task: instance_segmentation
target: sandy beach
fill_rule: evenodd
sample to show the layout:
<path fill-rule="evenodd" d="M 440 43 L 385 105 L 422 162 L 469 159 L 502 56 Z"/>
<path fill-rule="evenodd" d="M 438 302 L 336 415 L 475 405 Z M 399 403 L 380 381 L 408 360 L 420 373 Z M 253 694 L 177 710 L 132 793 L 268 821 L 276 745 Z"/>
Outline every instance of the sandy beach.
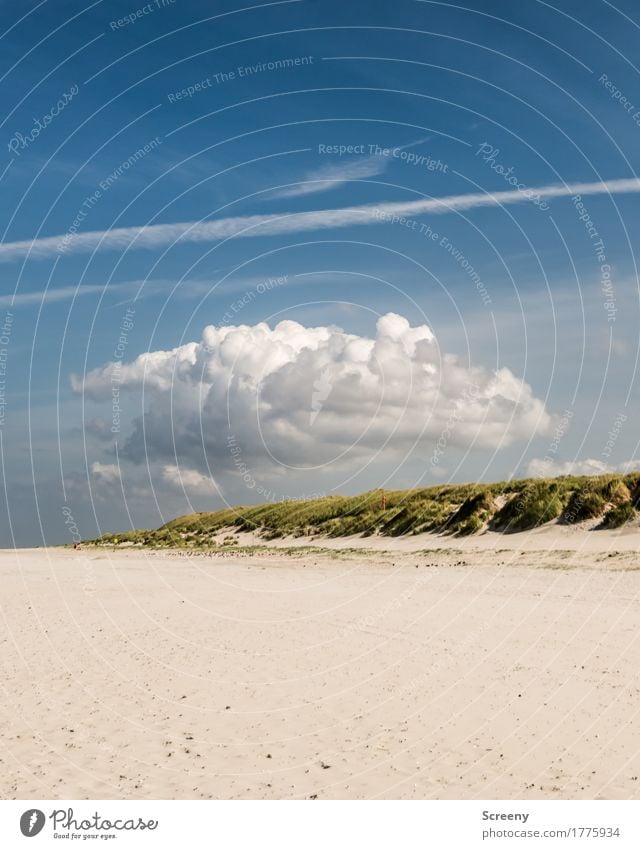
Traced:
<path fill-rule="evenodd" d="M 1 552 L 2 610 L 1 660 L 3 676 L 0 789 L 3 798 L 246 798 L 255 799 L 638 798 L 640 794 L 640 636 L 637 619 L 640 578 L 637 533 L 608 534 L 558 528 L 530 534 L 446 541 L 432 537 L 368 540 L 312 543 L 328 549 L 243 551 L 188 556 L 179 552 L 44 549 Z"/>

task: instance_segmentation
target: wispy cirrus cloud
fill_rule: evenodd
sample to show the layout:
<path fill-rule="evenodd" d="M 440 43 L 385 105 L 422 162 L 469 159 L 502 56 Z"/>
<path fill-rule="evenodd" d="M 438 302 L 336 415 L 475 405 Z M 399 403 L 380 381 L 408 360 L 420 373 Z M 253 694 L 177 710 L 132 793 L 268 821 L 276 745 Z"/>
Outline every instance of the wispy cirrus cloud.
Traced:
<path fill-rule="evenodd" d="M 114 304 L 109 302 L 110 308 L 157 295 L 166 295 L 169 291 L 175 298 L 195 298 L 215 292 L 226 296 L 236 292 L 248 293 L 256 290 L 256 287 L 265 282 L 264 276 L 244 277 L 233 279 L 219 279 L 214 276 L 206 279 L 183 278 L 178 280 L 162 279 L 135 280 L 116 283 L 84 284 L 56 288 L 52 286 L 46 289 L 0 296 L 0 309 L 11 309 L 72 300 L 84 296 L 93 295 L 118 296 L 127 295 L 131 296 Z M 279 279 L 278 285 L 295 285 L 296 278 L 289 280 L 288 275 Z M 220 272 L 225 269 L 216 269 L 213 273 Z"/>
<path fill-rule="evenodd" d="M 208 221 L 197 221 L 135 226 L 76 234 L 66 239 L 63 254 L 80 254 L 106 250 L 145 249 L 164 247 L 177 243 L 217 242 L 231 238 L 259 237 L 341 228 L 352 226 L 384 223 L 391 216 L 439 215 L 478 208 L 486 208 L 530 202 L 530 196 L 518 190 L 495 192 L 479 192 L 408 201 L 380 203 L 293 213 L 282 213 L 229 217 Z M 640 193 L 640 178 L 631 178 L 586 183 L 556 184 L 530 188 L 530 194 L 549 199 L 569 197 L 578 194 L 585 196 Z M 8 242 L 0 245 L 0 262 L 12 262 L 29 257 L 36 259 L 50 258 L 61 254 L 60 246 L 64 236 L 52 236 L 39 239 Z"/>
<path fill-rule="evenodd" d="M 65 301 L 78 297 L 103 293 L 107 287 L 103 284 L 95 285 L 71 286 L 21 293 L 0 296 L 0 308 L 12 308 L 35 305 L 42 303 Z M 110 291 L 119 291 L 125 288 L 130 288 L 132 284 L 115 284 L 110 287 Z"/>
<path fill-rule="evenodd" d="M 359 160 L 351 160 L 323 167 L 307 173 L 300 182 L 295 185 L 276 190 L 269 196 L 272 198 L 287 198 L 304 196 L 328 191 L 348 182 L 365 179 L 381 175 L 386 169 L 388 163 L 382 156 L 369 156 Z"/>
<path fill-rule="evenodd" d="M 324 192 L 338 187 L 348 182 L 363 180 L 383 174 L 393 160 L 389 155 L 390 150 L 398 154 L 403 151 L 422 144 L 430 140 L 430 135 L 404 145 L 387 148 L 385 153 L 381 148 L 379 153 L 373 153 L 369 155 L 355 154 L 361 158 L 353 158 L 333 164 L 326 165 L 306 173 L 302 179 L 294 185 L 275 190 L 268 196 L 273 199 L 304 196 Z"/>
<path fill-rule="evenodd" d="M 51 286 L 46 289 L 5 295 L 0 296 L 0 307 L 9 309 L 71 300 L 85 296 L 106 294 L 111 295 L 118 295 L 129 293 L 137 298 L 166 290 L 170 286 L 175 284 L 171 281 L 158 279 L 149 281 L 137 280 L 114 283 L 85 284 L 57 287 Z"/>

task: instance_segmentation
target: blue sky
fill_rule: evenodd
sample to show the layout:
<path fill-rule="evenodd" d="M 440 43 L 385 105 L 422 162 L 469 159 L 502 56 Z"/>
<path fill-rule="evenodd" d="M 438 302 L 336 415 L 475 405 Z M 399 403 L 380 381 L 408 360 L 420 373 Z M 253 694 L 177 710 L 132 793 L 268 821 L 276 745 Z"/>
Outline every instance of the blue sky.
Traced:
<path fill-rule="evenodd" d="M 640 18 L 633 4 L 471 2 L 461 6 L 432 2 L 286 2 L 248 6 L 199 2 L 74 2 L 0 3 L 2 122 L 2 216 L 0 326 L 8 316 L 1 430 L 7 509 L 0 523 L 2 545 L 69 541 L 69 514 L 83 535 L 133 525 L 155 526 L 179 512 L 314 493 L 526 475 L 545 465 L 549 473 L 632 467 L 636 459 L 638 283 L 636 263 L 640 105 L 637 62 Z M 113 367 L 119 343 L 124 372 L 118 378 L 118 432 L 113 432 Z M 414 343 L 411 328 L 427 325 L 434 339 Z M 463 386 L 476 385 L 480 396 L 470 403 Z M 390 312 L 409 323 L 377 322 Z M 366 365 L 355 351 L 374 351 Z M 203 329 L 219 328 L 205 345 Z M 447 446 L 434 462 L 439 438 Z"/>

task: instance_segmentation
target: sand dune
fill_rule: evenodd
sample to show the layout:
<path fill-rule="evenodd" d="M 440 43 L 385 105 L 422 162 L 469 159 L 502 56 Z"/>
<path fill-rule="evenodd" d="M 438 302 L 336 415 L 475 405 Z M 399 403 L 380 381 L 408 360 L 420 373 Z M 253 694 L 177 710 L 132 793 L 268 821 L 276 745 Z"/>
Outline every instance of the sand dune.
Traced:
<path fill-rule="evenodd" d="M 468 541 L 416 538 L 361 541 L 369 551 L 286 553 L 276 546 L 263 553 L 220 553 L 210 556 L 108 549 L 3 551 L 0 555 L 3 625 L 1 648 L 3 676 L 0 789 L 4 798 L 635 798 L 640 797 L 640 660 L 637 534 L 606 537 L 566 528 L 556 538 L 544 531 L 499 539 L 500 551 L 483 537 Z"/>

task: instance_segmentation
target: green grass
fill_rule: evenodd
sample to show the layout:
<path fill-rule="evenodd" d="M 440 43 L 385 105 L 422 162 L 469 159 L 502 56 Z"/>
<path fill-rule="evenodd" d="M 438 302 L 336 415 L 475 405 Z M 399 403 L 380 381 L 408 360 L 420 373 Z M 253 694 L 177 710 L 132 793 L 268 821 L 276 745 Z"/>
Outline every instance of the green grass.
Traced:
<path fill-rule="evenodd" d="M 630 488 L 623 478 L 614 476 L 601 476 L 588 479 L 573 491 L 565 508 L 562 515 L 562 521 L 571 524 L 603 516 L 610 507 L 609 512 L 623 506 L 627 505 L 632 508 L 632 497 Z M 619 525 L 605 525 L 609 527 L 616 527 Z M 629 481 L 634 487 L 635 481 Z"/>
<path fill-rule="evenodd" d="M 555 519 L 560 515 L 569 496 L 568 487 L 563 482 L 563 478 L 550 481 L 546 480 L 530 482 L 517 494 L 507 501 L 501 509 L 493 516 L 491 524 L 493 529 L 508 533 L 530 530 Z"/>
<path fill-rule="evenodd" d="M 595 491 L 588 485 L 573 492 L 562 514 L 562 521 L 568 524 L 572 524 L 601 516 L 605 511 L 607 502 L 600 492 Z"/>
<path fill-rule="evenodd" d="M 478 532 L 492 517 L 496 511 L 497 505 L 490 491 L 480 491 L 468 497 L 462 504 L 446 521 L 444 527 L 445 531 L 462 536 L 468 535 Z"/>
<path fill-rule="evenodd" d="M 627 524 L 635 518 L 636 514 L 633 504 L 626 502 L 614 507 L 606 513 L 600 525 L 604 529 L 612 529 L 621 527 Z"/>
<path fill-rule="evenodd" d="M 355 496 L 336 495 L 305 501 L 289 501 L 191 514 L 174 519 L 156 530 L 138 530 L 106 534 L 91 542 L 108 545 L 131 544 L 144 547 L 229 548 L 238 544 L 233 532 L 254 531 L 265 541 L 287 537 L 335 537 L 380 535 L 390 537 L 431 532 L 465 536 L 481 532 L 487 528 L 506 533 L 526 531 L 556 520 L 571 524 L 603 516 L 601 527 L 618 527 L 634 518 L 640 499 L 640 474 L 608 475 L 593 477 L 566 476 L 550 479 L 531 479 L 484 484 L 443 485 L 409 490 L 385 491 L 378 489 Z"/>

